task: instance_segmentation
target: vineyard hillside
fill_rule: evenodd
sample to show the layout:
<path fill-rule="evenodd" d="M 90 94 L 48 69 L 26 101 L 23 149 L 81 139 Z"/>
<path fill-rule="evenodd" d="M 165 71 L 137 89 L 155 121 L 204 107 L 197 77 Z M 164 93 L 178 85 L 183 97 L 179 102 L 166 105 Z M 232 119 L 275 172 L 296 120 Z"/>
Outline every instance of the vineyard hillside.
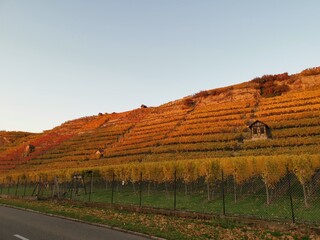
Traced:
<path fill-rule="evenodd" d="M 149 107 L 143 106 L 131 111 L 119 113 L 99 113 L 98 115 L 72 120 L 50 130 L 37 134 L 18 132 L 0 132 L 0 172 L 3 176 L 15 174 L 34 174 L 45 172 L 64 170 L 99 168 L 105 166 L 112 166 L 145 163 L 158 163 L 179 161 L 227 158 L 229 160 L 255 156 L 294 156 L 302 154 L 318 154 L 320 149 L 320 67 L 304 70 L 300 73 L 292 75 L 285 73 L 274 75 L 265 75 L 241 84 L 217 89 L 202 91 L 191 96 L 155 107 Z M 270 135 L 267 139 L 253 140 L 249 126 L 256 121 L 260 121 L 270 129 Z"/>
<path fill-rule="evenodd" d="M 15 131 L 0 131 L 0 152 L 3 152 L 8 149 L 20 144 L 33 136 L 36 136 L 37 134 L 25 132 Z"/>

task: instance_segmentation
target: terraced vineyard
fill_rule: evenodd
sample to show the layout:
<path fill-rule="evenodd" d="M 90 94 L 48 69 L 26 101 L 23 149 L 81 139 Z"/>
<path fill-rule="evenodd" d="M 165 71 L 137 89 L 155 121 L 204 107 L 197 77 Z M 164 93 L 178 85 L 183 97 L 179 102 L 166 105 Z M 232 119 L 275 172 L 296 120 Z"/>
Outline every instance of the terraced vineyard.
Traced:
<path fill-rule="evenodd" d="M 264 76 L 245 83 L 225 88 L 206 91 L 157 107 L 141 108 L 122 113 L 102 114 L 70 121 L 41 134 L 33 134 L 19 133 L 13 142 L 1 142 L 0 155 L 0 169 L 3 182 L 9 177 L 12 181 L 21 175 L 36 180 L 40 175 L 52 180 L 55 175 L 67 179 L 74 173 L 93 169 L 110 181 L 113 173 L 119 181 L 137 181 L 139 173 L 143 170 L 149 181 L 160 182 L 172 181 L 173 172 L 180 168 L 179 178 L 186 182 L 191 182 L 201 178 L 208 182 L 218 178 L 217 169 L 225 169 L 226 177 L 233 176 L 239 184 L 257 176 L 263 177 L 266 185 L 271 188 L 284 177 L 286 166 L 297 177 L 303 186 L 309 181 L 320 166 L 320 78 L 318 67 L 313 71 L 303 71 L 302 73 L 290 76 L 286 74 Z M 264 122 L 270 129 L 272 137 L 261 140 L 252 140 L 249 125 L 257 120 Z M 35 151 L 28 153 L 24 151 L 29 144 L 35 146 Z M 301 169 L 310 169 L 301 173 Z"/>
<path fill-rule="evenodd" d="M 26 141 L 26 139 L 32 138 L 32 136 L 38 135 L 36 134 L 24 132 L 14 132 L 0 131 L 0 152 L 3 152 L 9 149 L 22 143 L 22 141 Z"/>
<path fill-rule="evenodd" d="M 104 114 L 69 121 L 53 129 L 37 134 L 18 132 L 0 132 L 0 194 L 10 194 L 15 187 L 15 195 L 42 195 L 47 191 L 49 197 L 55 196 L 57 190 L 61 196 L 87 201 L 89 192 L 89 200 L 105 203 L 141 204 L 144 191 L 144 205 L 154 207 L 171 208 L 171 196 L 174 191 L 174 209 L 176 209 L 176 195 L 179 199 L 178 208 L 194 211 L 226 215 L 225 204 L 229 214 L 253 216 L 270 219 L 288 219 L 291 215 L 294 222 L 294 211 L 299 222 L 320 222 L 320 153 L 320 68 L 312 68 L 291 76 L 287 74 L 267 75 L 234 86 L 200 92 L 191 96 L 156 107 L 142 107 L 128 112 Z M 290 194 L 291 207 L 288 200 Z"/>

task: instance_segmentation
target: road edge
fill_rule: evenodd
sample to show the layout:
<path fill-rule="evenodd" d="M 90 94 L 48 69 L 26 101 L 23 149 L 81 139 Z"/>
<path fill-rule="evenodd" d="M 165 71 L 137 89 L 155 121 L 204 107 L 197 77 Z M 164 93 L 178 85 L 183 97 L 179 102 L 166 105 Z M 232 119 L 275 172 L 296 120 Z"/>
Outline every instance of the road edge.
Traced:
<path fill-rule="evenodd" d="M 5 203 L 0 203 L 0 206 L 8 207 L 9 208 L 16 209 L 29 212 L 35 213 L 47 216 L 52 217 L 58 218 L 75 222 L 77 222 L 90 225 L 108 229 L 126 233 L 151 239 L 156 240 L 167 240 L 164 238 L 162 238 L 151 235 L 146 234 L 129 230 L 124 229 L 117 227 L 112 226 L 105 224 L 90 222 L 83 220 L 75 218 L 67 217 L 60 215 L 59 215 L 48 213 L 43 212 L 27 208 L 20 207 L 12 205 L 4 204 Z"/>

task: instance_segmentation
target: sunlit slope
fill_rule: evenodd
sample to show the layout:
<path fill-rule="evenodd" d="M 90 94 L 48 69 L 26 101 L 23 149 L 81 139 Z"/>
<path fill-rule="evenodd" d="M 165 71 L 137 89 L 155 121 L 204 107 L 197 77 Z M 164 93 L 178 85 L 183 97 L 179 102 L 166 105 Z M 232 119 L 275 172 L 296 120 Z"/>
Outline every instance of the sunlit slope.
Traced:
<path fill-rule="evenodd" d="M 101 114 L 68 122 L 54 129 L 28 139 L 24 143 L 0 152 L 0 160 L 2 171 L 9 169 L 13 172 L 38 171 L 53 169 L 82 168 L 138 162 L 153 162 L 226 157 L 230 158 L 240 156 L 262 156 L 287 154 L 318 154 L 320 149 L 320 76 L 318 72 L 304 72 L 290 76 L 286 74 L 264 76 L 242 84 L 224 88 L 205 91 L 158 107 L 142 108 L 123 113 Z M 256 120 L 260 120 L 270 127 L 272 132 L 272 138 L 266 140 L 250 141 L 250 134 L 248 126 Z M 35 145 L 35 152 L 23 157 L 23 152 L 27 144 Z"/>
<path fill-rule="evenodd" d="M 61 167 L 59 166 L 70 167 L 91 164 L 97 164 L 103 162 L 103 158 L 100 158 L 100 154 L 96 154 L 97 151 L 101 151 L 101 157 L 105 149 L 110 148 L 126 136 L 139 120 L 145 116 L 148 112 L 147 110 L 143 109 L 120 114 L 113 114 L 101 116 L 97 118 L 102 118 L 106 117 L 107 119 L 104 123 L 97 128 L 81 132 L 78 133 L 55 148 L 40 156 L 30 162 L 29 165 L 39 166 L 46 165 Z"/>

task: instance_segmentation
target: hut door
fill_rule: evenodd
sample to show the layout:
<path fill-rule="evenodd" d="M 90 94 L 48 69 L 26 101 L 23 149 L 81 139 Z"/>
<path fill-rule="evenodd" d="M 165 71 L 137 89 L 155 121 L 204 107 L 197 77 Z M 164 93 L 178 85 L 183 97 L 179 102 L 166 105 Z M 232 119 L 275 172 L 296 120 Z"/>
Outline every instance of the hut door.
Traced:
<path fill-rule="evenodd" d="M 255 125 L 252 129 L 252 132 L 253 136 L 257 137 L 260 136 L 260 127 L 256 126 Z"/>
<path fill-rule="evenodd" d="M 261 135 L 261 127 L 259 125 L 257 128 L 257 136 L 260 137 Z"/>

